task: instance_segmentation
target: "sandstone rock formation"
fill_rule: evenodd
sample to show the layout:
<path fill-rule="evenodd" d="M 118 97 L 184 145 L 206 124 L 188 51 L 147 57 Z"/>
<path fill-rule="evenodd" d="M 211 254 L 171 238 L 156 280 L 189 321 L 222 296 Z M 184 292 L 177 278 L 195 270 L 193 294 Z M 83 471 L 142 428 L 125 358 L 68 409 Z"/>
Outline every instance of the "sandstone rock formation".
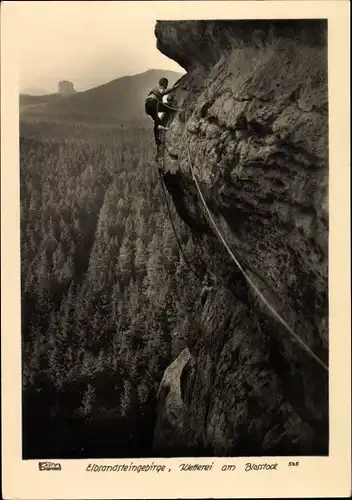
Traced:
<path fill-rule="evenodd" d="M 187 111 L 171 116 L 165 144 L 165 182 L 180 216 L 188 224 L 210 270 L 216 274 L 220 284 L 211 293 L 188 338 L 189 360 L 168 383 L 170 393 L 179 394 L 179 404 L 170 410 L 170 398 L 160 397 L 154 443 L 155 452 L 169 455 L 178 454 L 181 445 L 183 455 L 267 455 L 328 454 L 328 374 L 292 337 L 274 317 L 245 280 L 217 237 L 203 207 L 190 171 L 187 144 L 194 170 L 213 216 L 231 248 L 254 283 L 285 320 L 317 356 L 328 365 L 328 105 L 327 82 L 327 27 L 325 21 L 303 20 L 299 21 L 179 22 L 158 21 L 155 31 L 159 50 L 182 65 L 187 71 L 182 86 L 175 94 L 177 105 Z"/>
<path fill-rule="evenodd" d="M 70 95 L 76 93 L 73 83 L 69 81 L 63 80 L 64 81 L 60 81 L 58 85 L 58 90 L 59 94 L 66 95 Z"/>
<path fill-rule="evenodd" d="M 160 442 L 159 453 L 165 451 L 167 453 L 171 441 L 175 452 L 179 454 L 183 454 L 183 450 L 187 450 L 186 442 L 183 442 L 183 434 L 181 428 L 183 424 L 183 420 L 181 416 L 185 411 L 186 408 L 184 404 L 182 390 L 182 377 L 187 371 L 187 366 L 190 362 L 191 358 L 189 350 L 186 346 L 181 352 L 177 358 L 173 361 L 165 371 L 160 385 L 157 397 L 158 397 L 160 410 L 157 416 L 158 420 L 156 425 L 159 431 L 158 437 Z M 163 443 L 167 443 L 167 447 L 163 450 Z M 174 425 L 177 429 L 177 433 L 174 432 Z"/>

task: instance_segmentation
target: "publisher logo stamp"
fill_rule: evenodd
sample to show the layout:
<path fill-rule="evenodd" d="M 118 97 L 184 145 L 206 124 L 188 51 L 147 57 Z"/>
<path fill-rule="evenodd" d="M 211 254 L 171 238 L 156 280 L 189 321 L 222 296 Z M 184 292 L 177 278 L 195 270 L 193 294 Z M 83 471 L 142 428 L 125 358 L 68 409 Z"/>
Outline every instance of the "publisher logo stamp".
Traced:
<path fill-rule="evenodd" d="M 61 471 L 61 464 L 59 463 L 55 463 L 47 461 L 43 461 L 45 462 L 39 462 L 38 465 L 39 471 Z"/>

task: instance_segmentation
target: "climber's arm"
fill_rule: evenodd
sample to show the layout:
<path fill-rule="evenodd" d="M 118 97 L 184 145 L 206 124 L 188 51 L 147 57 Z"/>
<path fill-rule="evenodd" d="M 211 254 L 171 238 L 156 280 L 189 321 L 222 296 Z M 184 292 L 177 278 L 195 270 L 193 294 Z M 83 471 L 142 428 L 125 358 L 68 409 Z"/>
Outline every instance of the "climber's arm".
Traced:
<path fill-rule="evenodd" d="M 176 82 L 173 87 L 169 87 L 171 88 L 165 90 L 164 93 L 164 95 L 167 95 L 178 88 L 181 84 L 181 81 L 180 83 Z"/>

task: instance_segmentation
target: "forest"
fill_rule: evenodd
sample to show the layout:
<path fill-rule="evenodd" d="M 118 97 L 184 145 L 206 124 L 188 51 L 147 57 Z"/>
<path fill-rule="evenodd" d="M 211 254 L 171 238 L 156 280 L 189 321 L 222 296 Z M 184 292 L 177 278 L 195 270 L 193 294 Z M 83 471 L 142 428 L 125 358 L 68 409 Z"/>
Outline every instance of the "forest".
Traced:
<path fill-rule="evenodd" d="M 164 370 L 185 346 L 199 298 L 200 285 L 187 266 L 180 252 L 169 218 L 156 165 L 152 130 L 143 124 L 94 125 L 31 120 L 20 122 L 21 273 L 23 440 L 23 458 L 151 457 L 157 403 L 156 395 Z M 176 214 L 171 201 L 173 219 L 187 259 L 194 263 L 197 253 L 189 230 Z"/>

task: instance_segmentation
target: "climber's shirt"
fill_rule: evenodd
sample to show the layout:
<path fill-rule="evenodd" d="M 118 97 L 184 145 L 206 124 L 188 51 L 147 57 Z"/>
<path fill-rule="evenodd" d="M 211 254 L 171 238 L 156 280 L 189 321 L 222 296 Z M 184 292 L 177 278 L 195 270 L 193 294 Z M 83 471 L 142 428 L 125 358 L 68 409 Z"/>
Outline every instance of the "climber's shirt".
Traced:
<path fill-rule="evenodd" d="M 162 102 L 163 98 L 163 96 L 167 94 L 168 92 L 163 87 L 159 86 L 152 89 L 149 93 L 147 97 L 146 102 L 156 100 L 160 102 Z"/>

